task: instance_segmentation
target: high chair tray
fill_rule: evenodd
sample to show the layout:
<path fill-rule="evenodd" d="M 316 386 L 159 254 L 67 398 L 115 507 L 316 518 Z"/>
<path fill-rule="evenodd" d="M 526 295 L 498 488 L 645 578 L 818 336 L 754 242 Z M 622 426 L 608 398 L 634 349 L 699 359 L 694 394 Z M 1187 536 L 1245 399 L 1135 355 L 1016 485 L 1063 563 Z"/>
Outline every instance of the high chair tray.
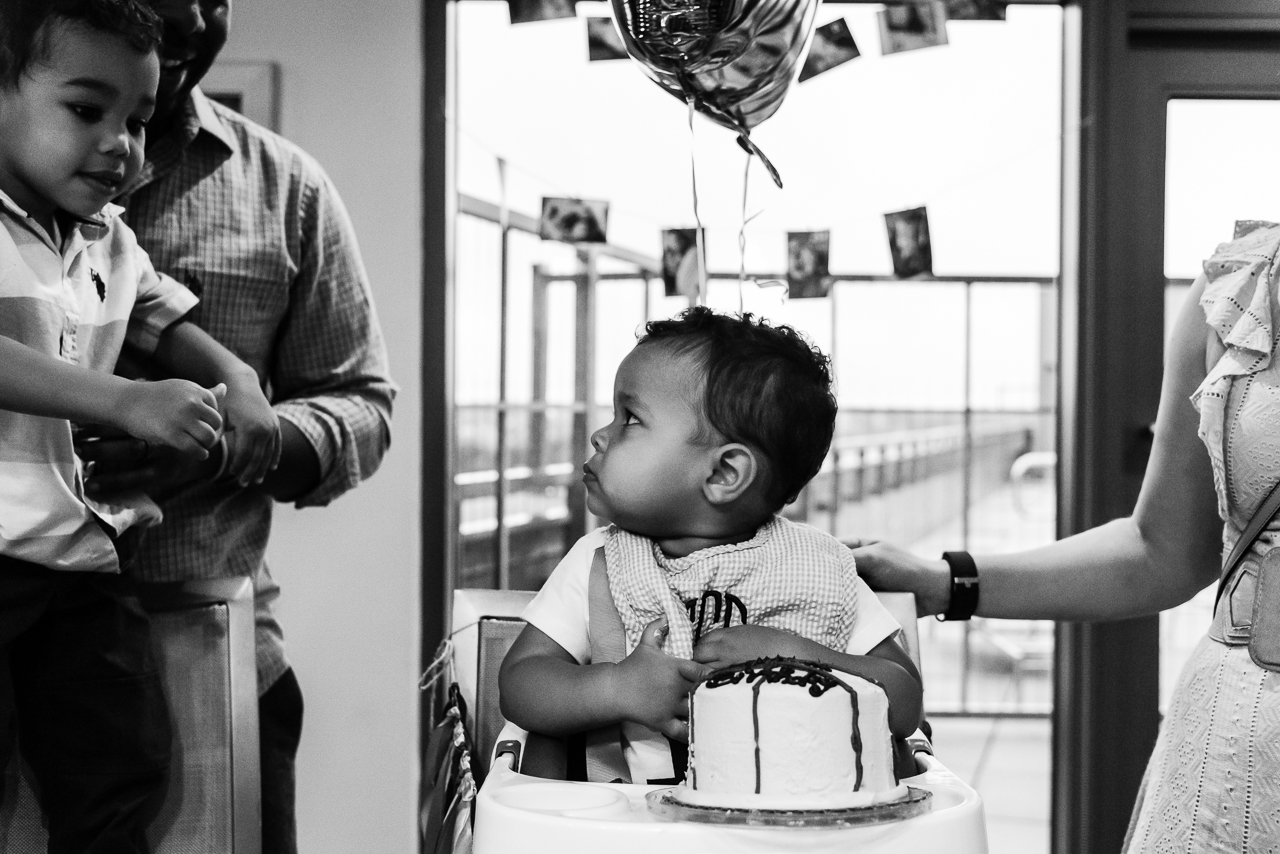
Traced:
<path fill-rule="evenodd" d="M 512 772 L 509 757 L 497 759 L 478 794 L 475 807 L 474 854 L 578 854 L 735 854 L 739 852 L 769 852 L 773 854 L 846 854 L 910 854 L 924 850 L 934 854 L 988 854 L 981 796 L 930 756 L 920 756 L 924 771 L 902 781 L 913 789 L 929 793 L 929 808 L 922 814 L 874 824 L 794 828 L 678 820 L 658 815 L 648 807 L 648 795 L 671 788 L 667 786 L 581 783 L 545 780 Z"/>

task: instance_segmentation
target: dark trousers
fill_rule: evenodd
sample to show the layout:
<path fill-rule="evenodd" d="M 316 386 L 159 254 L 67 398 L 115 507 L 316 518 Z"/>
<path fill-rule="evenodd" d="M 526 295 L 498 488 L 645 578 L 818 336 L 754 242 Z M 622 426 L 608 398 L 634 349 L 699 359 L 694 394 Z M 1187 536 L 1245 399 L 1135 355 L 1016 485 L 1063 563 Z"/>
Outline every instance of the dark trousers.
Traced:
<path fill-rule="evenodd" d="M 18 746 L 34 777 L 38 798 L 48 822 L 50 854 L 144 854 L 149 851 L 145 830 L 163 803 L 170 759 L 171 731 L 159 675 L 150 651 L 150 620 L 119 576 L 97 573 L 56 571 L 0 555 L 0 707 L 9 726 L 16 721 Z M 0 767 L 8 766 L 13 738 L 0 738 Z"/>
<path fill-rule="evenodd" d="M 294 672 L 290 667 L 259 699 L 263 854 L 296 854 L 295 767 L 303 720 L 303 697 Z"/>

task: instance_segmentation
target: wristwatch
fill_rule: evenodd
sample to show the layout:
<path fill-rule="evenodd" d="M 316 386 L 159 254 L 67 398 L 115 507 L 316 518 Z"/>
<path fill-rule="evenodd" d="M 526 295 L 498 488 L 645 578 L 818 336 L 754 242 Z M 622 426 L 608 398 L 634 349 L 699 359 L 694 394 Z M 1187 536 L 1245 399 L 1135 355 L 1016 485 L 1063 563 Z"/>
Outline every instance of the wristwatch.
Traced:
<path fill-rule="evenodd" d="M 947 551 L 942 556 L 950 568 L 950 599 L 946 611 L 937 618 L 942 621 L 958 621 L 969 620 L 975 612 L 979 601 L 979 581 L 976 565 L 970 554 L 965 551 Z"/>

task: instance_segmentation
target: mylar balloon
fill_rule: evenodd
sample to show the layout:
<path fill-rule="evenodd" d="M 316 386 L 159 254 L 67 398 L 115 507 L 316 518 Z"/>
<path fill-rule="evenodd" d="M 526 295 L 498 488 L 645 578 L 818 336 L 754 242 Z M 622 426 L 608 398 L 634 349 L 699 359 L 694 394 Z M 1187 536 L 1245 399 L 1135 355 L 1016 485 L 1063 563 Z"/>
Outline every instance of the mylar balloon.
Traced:
<path fill-rule="evenodd" d="M 799 58 L 811 33 L 819 0 L 612 0 L 616 21 L 628 53 L 639 62 L 650 77 L 664 89 L 722 125 L 738 132 L 740 145 L 761 158 L 780 187 L 781 182 L 774 168 L 749 138 L 749 131 L 777 111 L 792 81 Z"/>

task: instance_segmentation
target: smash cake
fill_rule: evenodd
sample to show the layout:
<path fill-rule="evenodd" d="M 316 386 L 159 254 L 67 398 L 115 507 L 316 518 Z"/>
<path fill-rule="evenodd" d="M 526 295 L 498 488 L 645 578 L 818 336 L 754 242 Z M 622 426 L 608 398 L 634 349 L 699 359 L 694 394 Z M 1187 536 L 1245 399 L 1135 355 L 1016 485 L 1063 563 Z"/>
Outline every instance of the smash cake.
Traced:
<path fill-rule="evenodd" d="M 888 724 L 888 699 L 882 687 L 870 680 L 818 664 L 790 659 L 766 659 L 717 670 L 696 687 L 691 696 L 689 765 L 686 783 L 670 792 L 675 802 L 697 807 L 764 810 L 845 810 L 886 804 L 908 798 L 909 788 L 897 779 L 891 733 Z"/>

